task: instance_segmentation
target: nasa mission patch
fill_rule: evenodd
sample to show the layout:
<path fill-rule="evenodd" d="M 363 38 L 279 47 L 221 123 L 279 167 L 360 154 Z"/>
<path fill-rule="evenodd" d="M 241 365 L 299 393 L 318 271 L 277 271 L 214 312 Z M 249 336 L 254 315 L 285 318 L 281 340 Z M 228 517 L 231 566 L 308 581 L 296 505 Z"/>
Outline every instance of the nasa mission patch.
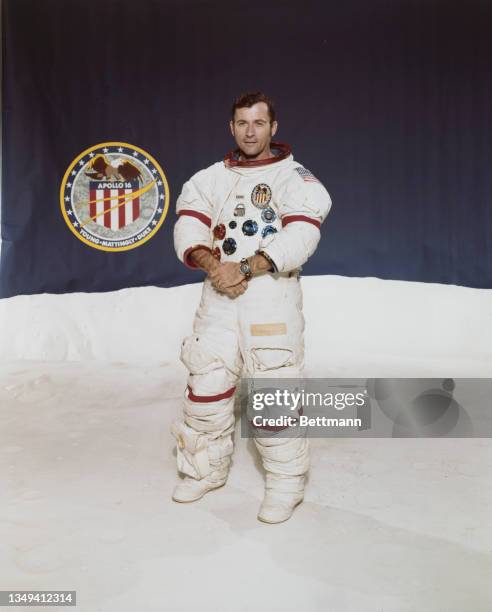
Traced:
<path fill-rule="evenodd" d="M 167 214 L 169 206 L 169 189 L 166 177 L 161 167 L 153 157 L 138 147 L 123 142 L 106 142 L 88 148 L 73 160 L 65 173 L 60 189 L 60 203 L 63 216 L 69 228 L 76 237 L 90 247 L 109 252 L 134 249 L 149 240 L 160 228 Z"/>
<path fill-rule="evenodd" d="M 251 194 L 251 201 L 254 206 L 261 209 L 268 207 L 272 197 L 272 192 L 270 186 L 264 183 L 256 185 L 253 190 Z"/>

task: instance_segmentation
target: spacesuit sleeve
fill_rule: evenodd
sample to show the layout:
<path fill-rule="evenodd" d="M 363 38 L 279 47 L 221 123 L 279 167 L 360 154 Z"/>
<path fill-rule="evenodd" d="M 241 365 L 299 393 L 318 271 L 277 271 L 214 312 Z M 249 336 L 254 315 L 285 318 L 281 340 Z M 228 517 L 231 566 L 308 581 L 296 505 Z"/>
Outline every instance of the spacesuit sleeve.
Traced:
<path fill-rule="evenodd" d="M 262 239 L 259 250 L 267 255 L 274 264 L 277 272 L 288 272 L 302 266 L 315 251 L 320 239 L 320 229 L 332 206 L 332 202 L 329 194 L 323 185 L 305 168 L 299 166 L 292 169 L 284 187 L 279 196 L 279 213 L 283 227 L 279 232 L 270 234 Z"/>
<path fill-rule="evenodd" d="M 182 191 L 177 201 L 176 208 L 178 219 L 174 227 L 174 247 L 178 257 L 188 268 L 197 268 L 190 258 L 191 253 L 198 249 L 205 249 L 211 252 L 213 238 L 211 230 L 212 220 L 212 199 L 213 177 L 208 169 L 199 172 L 184 184 Z"/>

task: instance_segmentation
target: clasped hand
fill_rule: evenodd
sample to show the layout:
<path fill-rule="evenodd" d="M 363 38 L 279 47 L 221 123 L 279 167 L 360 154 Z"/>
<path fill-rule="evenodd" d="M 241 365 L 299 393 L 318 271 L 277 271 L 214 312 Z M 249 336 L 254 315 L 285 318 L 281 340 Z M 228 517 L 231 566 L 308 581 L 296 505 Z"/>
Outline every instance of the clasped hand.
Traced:
<path fill-rule="evenodd" d="M 234 298 L 242 294 L 246 291 L 248 284 L 240 270 L 239 263 L 229 262 L 219 263 L 209 272 L 209 277 L 213 285 L 216 290 L 227 295 L 232 298 Z"/>

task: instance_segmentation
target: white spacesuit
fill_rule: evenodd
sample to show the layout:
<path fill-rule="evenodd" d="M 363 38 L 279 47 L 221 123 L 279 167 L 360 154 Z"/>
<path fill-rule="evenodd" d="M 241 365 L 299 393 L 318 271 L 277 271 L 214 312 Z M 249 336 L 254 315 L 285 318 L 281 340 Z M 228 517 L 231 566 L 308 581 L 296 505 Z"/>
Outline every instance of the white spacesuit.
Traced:
<path fill-rule="evenodd" d="M 190 372 L 184 399 L 184 421 L 173 423 L 172 431 L 177 440 L 177 464 L 185 478 L 175 489 L 172 499 L 182 502 L 195 500 L 211 489 L 221 487 L 226 481 L 233 449 L 232 434 L 234 430 L 234 393 L 242 372 L 247 377 L 300 377 L 304 363 L 302 297 L 298 270 L 315 251 L 320 238 L 320 226 L 330 210 L 331 202 L 328 192 L 312 174 L 295 161 L 287 145 L 272 142 L 271 149 L 275 157 L 259 161 L 240 161 L 238 152 L 230 153 L 225 160 L 195 174 L 184 186 L 177 203 L 178 220 L 174 232 L 175 249 L 180 260 L 190 267 L 195 267 L 189 257 L 193 249 L 206 248 L 222 261 L 237 262 L 260 251 L 272 261 L 273 271 L 252 277 L 245 293 L 233 299 L 216 291 L 207 277 L 204 283 L 201 301 L 195 317 L 192 335 L 183 341 L 181 359 Z M 301 434 L 283 438 L 281 431 L 273 435 L 254 438 L 266 472 L 266 494 L 257 518 L 266 522 L 280 522 L 290 517 L 295 506 L 303 500 L 305 476 L 309 467 L 308 440 Z"/>

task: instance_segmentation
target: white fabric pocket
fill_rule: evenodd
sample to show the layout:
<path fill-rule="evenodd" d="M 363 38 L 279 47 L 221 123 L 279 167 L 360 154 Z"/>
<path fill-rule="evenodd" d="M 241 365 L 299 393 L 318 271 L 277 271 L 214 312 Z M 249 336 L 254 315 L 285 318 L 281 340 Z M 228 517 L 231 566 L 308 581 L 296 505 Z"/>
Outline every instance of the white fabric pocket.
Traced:
<path fill-rule="evenodd" d="M 286 348 L 258 348 L 251 348 L 251 355 L 255 370 L 262 372 L 265 371 L 278 369 L 282 367 L 286 367 L 293 366 L 295 362 L 293 350 Z"/>

